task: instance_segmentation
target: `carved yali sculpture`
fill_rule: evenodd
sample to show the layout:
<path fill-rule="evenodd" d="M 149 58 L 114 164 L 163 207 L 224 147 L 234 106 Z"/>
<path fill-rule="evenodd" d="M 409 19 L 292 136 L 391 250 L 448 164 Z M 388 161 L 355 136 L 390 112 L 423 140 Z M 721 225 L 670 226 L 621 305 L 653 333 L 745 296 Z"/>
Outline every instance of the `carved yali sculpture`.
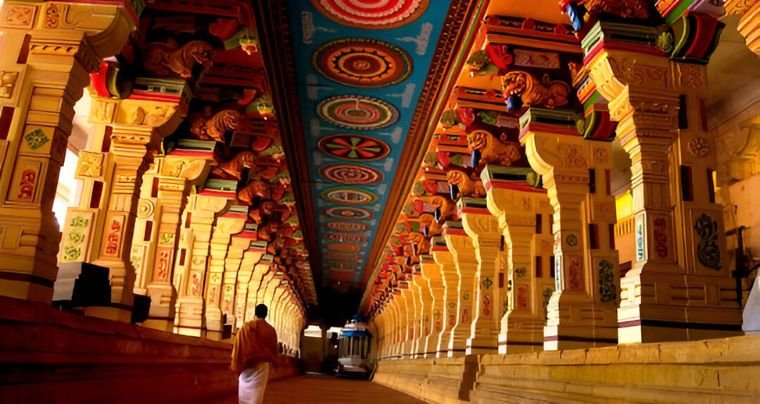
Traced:
<path fill-rule="evenodd" d="M 521 160 L 520 148 L 519 144 L 512 142 L 505 143 L 500 141 L 493 135 L 487 131 L 483 130 L 476 130 L 467 135 L 468 147 L 473 151 L 479 152 L 480 158 L 477 165 L 494 164 L 498 164 L 504 166 L 510 166 L 515 162 Z"/>
<path fill-rule="evenodd" d="M 502 76 L 502 86 L 503 96 L 508 99 L 515 96 L 519 96 L 521 100 L 521 107 L 541 107 L 552 108 L 563 107 L 569 103 L 570 86 L 562 81 L 555 80 L 551 80 L 548 75 L 544 75 L 540 81 L 531 74 L 523 71 L 512 71 Z"/>
<path fill-rule="evenodd" d="M 190 130 L 191 134 L 195 137 L 202 140 L 214 140 L 223 143 L 225 142 L 225 134 L 229 131 L 233 131 L 238 127 L 241 118 L 241 114 L 234 110 L 223 110 L 216 113 L 213 117 L 209 118 L 200 116 L 195 118 L 192 122 Z"/>
<path fill-rule="evenodd" d="M 463 170 L 454 169 L 447 172 L 447 177 L 449 184 L 455 186 L 458 190 L 457 195 L 453 195 L 455 192 L 452 191 L 452 195 L 458 199 L 460 197 L 476 197 L 474 198 L 484 197 L 486 194 L 482 181 L 473 179 Z"/>
<path fill-rule="evenodd" d="M 213 175 L 226 178 L 233 178 L 240 181 L 242 171 L 245 167 L 249 169 L 255 167 L 256 155 L 250 151 L 241 151 L 229 160 L 220 164 L 211 171 Z"/>
<path fill-rule="evenodd" d="M 143 65 L 146 70 L 157 75 L 164 76 L 168 76 L 174 74 L 185 79 L 192 77 L 192 70 L 196 63 L 205 66 L 209 66 L 213 57 L 213 47 L 209 44 L 199 40 L 191 41 L 180 47 L 175 41 L 171 39 L 165 43 L 156 42 L 148 44 L 145 48 L 143 56 Z"/>

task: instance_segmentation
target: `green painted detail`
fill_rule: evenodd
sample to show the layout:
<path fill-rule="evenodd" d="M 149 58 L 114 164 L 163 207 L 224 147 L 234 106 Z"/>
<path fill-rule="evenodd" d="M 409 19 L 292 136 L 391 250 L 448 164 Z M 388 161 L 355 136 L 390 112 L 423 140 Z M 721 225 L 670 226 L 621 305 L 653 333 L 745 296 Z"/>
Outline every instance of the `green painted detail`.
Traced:
<path fill-rule="evenodd" d="M 49 141 L 49 140 L 45 133 L 42 129 L 38 128 L 30 132 L 25 135 L 24 138 L 29 147 L 33 150 L 35 150 L 39 148 Z"/>

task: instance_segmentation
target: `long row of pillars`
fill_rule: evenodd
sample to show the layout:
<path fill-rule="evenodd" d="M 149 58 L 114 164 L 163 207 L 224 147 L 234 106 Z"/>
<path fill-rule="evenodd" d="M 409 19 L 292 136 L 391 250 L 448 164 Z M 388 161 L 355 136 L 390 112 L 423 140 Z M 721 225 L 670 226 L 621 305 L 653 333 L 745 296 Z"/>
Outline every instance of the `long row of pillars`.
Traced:
<path fill-rule="evenodd" d="M 740 334 L 741 312 L 738 308 L 726 250 L 721 207 L 715 203 L 713 177 L 716 164 L 714 140 L 705 128 L 704 103 L 706 87 L 706 66 L 672 60 L 665 56 L 603 42 L 586 46 L 585 68 L 617 126 L 616 137 L 631 159 L 635 258 L 622 278 L 615 244 L 616 206 L 609 187 L 612 168 L 612 150 L 609 142 L 583 139 L 572 127 L 572 113 L 567 116 L 567 126 L 534 120 L 542 111 L 529 109 L 521 120 L 521 141 L 532 169 L 541 176 L 544 192 L 530 192 L 501 183 L 496 174 L 506 168 L 489 165 L 481 174 L 487 195 L 485 200 L 461 199 L 458 203 L 460 222 L 446 222 L 442 238 L 432 238 L 431 256 L 420 256 L 420 269 L 411 276 L 416 287 L 398 287 L 371 318 L 377 327 L 379 357 L 449 357 L 484 352 L 512 353 L 580 348 L 633 343 L 695 340 Z M 752 33 L 747 22 L 751 13 L 756 28 L 757 2 L 750 2 L 742 23 L 743 34 Z M 424 313 L 410 313 L 410 301 L 420 301 Z M 561 119 L 563 111 L 552 111 L 553 120 Z"/>
<path fill-rule="evenodd" d="M 137 16 L 131 6 L 56 2 L 25 3 L 6 1 L 0 10 L 0 44 L 6 56 L 0 62 L 0 201 L 0 295 L 40 302 L 52 302 L 59 264 L 86 262 L 109 268 L 111 288 L 110 305 L 85 307 L 85 315 L 130 322 L 135 293 L 151 296 L 152 302 L 146 326 L 187 335 L 221 338 L 225 324 L 237 329 L 253 317 L 253 307 L 261 302 L 270 306 L 271 320 L 280 336 L 284 352 L 296 353 L 306 319 L 304 306 L 293 286 L 273 265 L 265 247 L 245 227 L 247 212 L 236 205 L 234 190 L 227 195 L 208 195 L 195 189 L 207 180 L 213 157 L 163 155 L 159 144 L 180 125 L 188 109 L 187 89 L 183 80 L 174 80 L 175 87 L 182 89 L 175 98 L 163 94 L 155 99 L 115 99 L 94 97 L 88 119 L 94 127 L 77 166 L 77 178 L 82 180 L 84 197 L 79 206 L 70 208 L 61 232 L 51 210 L 74 116 L 74 106 L 90 83 L 89 74 L 96 71 L 103 59 L 118 53 L 137 24 Z"/>

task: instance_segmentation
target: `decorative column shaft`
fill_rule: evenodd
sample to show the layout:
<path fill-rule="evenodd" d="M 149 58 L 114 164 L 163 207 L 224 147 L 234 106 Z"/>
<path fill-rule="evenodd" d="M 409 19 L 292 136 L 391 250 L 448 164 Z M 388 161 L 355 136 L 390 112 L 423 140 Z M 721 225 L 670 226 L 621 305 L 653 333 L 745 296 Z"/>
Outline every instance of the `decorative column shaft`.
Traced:
<path fill-rule="evenodd" d="M 466 354 L 467 340 L 472 337 L 472 324 L 477 312 L 476 297 L 478 282 L 477 276 L 478 264 L 474 248 L 470 239 L 462 227 L 460 222 L 447 221 L 444 226 L 444 238 L 453 258 L 459 276 L 458 317 L 457 322 L 452 330 L 448 353 L 449 357 L 461 356 Z"/>
<path fill-rule="evenodd" d="M 499 278 L 504 276 L 502 271 L 501 234 L 497 218 L 488 211 L 485 199 L 461 198 L 458 204 L 463 227 L 471 242 L 477 262 L 477 270 L 475 274 L 474 307 L 471 335 L 467 342 L 467 354 L 495 352 L 498 347 L 498 338 L 502 313 L 502 295 L 499 285 Z M 457 250 L 457 259 L 460 256 Z"/>
<path fill-rule="evenodd" d="M 636 256 L 632 268 L 621 281 L 621 303 L 618 313 L 620 343 L 650 342 L 712 338 L 734 335 L 740 332 L 741 319 L 732 294 L 734 288 L 727 257 L 721 208 L 715 202 L 712 175 L 715 165 L 713 141 L 701 123 L 705 121 L 700 104 L 704 96 L 705 76 L 704 66 L 672 62 L 665 57 L 644 53 L 606 49 L 602 43 L 590 47 L 586 63 L 590 68 L 590 76 L 603 96 L 608 99 L 611 117 L 618 122 L 617 137 L 632 159 L 632 188 L 635 223 Z M 684 294 L 683 290 L 698 290 L 702 292 Z"/>
<path fill-rule="evenodd" d="M 183 215 L 183 226 L 180 232 L 180 242 L 190 247 L 189 259 L 182 259 L 182 254 L 175 264 L 175 272 L 183 272 L 179 288 L 179 295 L 176 306 L 175 332 L 180 334 L 201 337 L 205 332 L 205 302 L 203 296 L 206 283 L 206 272 L 212 231 L 218 214 L 228 206 L 230 200 L 224 197 L 199 194 L 191 194 L 188 199 Z"/>
<path fill-rule="evenodd" d="M 609 233 L 610 224 L 614 223 L 614 205 L 608 191 L 599 188 L 599 177 L 605 178 L 606 164 L 609 164 L 609 144 L 582 140 L 574 126 L 575 115 L 571 112 L 530 109 L 521 119 L 521 142 L 525 147 L 531 167 L 540 174 L 553 209 L 553 220 L 555 275 L 555 290 L 548 304 L 547 322 L 544 331 L 544 350 L 569 349 L 617 344 L 617 327 L 615 314 L 617 291 L 617 254 L 612 248 Z M 548 117 L 552 117 L 552 123 L 546 122 Z M 558 124 L 563 119 L 568 125 Z M 600 162 L 603 154 L 606 162 Z M 597 150 L 606 148 L 604 153 Z"/>
<path fill-rule="evenodd" d="M 88 73 L 96 70 L 101 59 L 112 55 L 120 50 L 135 25 L 133 10 L 119 6 L 58 3 L 21 3 L 6 1 L 0 9 L 0 36 L 2 40 L 3 56 L 0 63 L 0 117 L 5 124 L 0 130 L 0 257 L 0 295 L 42 302 L 51 302 L 58 269 L 56 260 L 60 239 L 58 225 L 52 211 L 60 169 L 63 164 L 74 113 L 74 105 L 81 97 L 89 81 Z"/>
<path fill-rule="evenodd" d="M 435 357 L 440 336 L 444 329 L 445 294 L 445 290 L 442 273 L 441 266 L 435 262 L 432 255 L 424 255 L 420 257 L 420 264 L 422 276 L 427 280 L 430 290 L 431 298 L 429 306 L 427 310 L 430 317 L 429 328 L 424 344 L 425 347 L 424 358 Z"/>
<path fill-rule="evenodd" d="M 460 286 L 459 276 L 453 256 L 449 250 L 443 237 L 434 237 L 431 241 L 432 246 L 431 251 L 435 261 L 441 267 L 442 281 L 444 288 L 444 295 L 442 319 L 442 328 L 437 346 L 436 355 L 439 358 L 448 356 L 448 351 L 456 349 L 457 351 L 464 352 L 467 345 L 460 340 L 458 345 L 453 345 L 452 333 L 459 320 L 460 290 Z"/>

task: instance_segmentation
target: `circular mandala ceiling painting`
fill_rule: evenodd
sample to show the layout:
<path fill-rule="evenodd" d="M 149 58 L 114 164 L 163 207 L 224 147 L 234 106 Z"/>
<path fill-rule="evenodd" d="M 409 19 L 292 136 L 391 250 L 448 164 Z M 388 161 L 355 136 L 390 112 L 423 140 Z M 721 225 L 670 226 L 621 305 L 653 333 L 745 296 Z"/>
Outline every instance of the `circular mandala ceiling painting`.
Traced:
<path fill-rule="evenodd" d="M 312 0 L 312 4 L 324 15 L 332 20 L 344 25 L 369 29 L 389 29 L 410 23 L 424 13 L 428 6 L 430 0 Z"/>
<path fill-rule="evenodd" d="M 332 157 L 345 160 L 358 161 L 370 161 L 382 159 L 388 155 L 390 151 L 388 144 L 378 139 L 367 136 L 355 134 L 338 134 L 325 137 L 319 140 L 318 147 L 322 152 Z"/>
<path fill-rule="evenodd" d="M 335 243 L 333 244 L 327 244 L 326 247 L 329 250 L 343 252 L 355 252 L 359 251 L 360 247 L 359 246 L 354 244 L 339 243 Z"/>
<path fill-rule="evenodd" d="M 361 232 L 367 230 L 367 225 L 361 223 L 343 222 L 331 222 L 327 224 L 327 228 L 331 230 L 346 232 Z"/>
<path fill-rule="evenodd" d="M 351 207 L 332 207 L 324 210 L 325 214 L 330 217 L 348 219 L 368 219 L 372 217 L 373 213 L 366 209 Z"/>
<path fill-rule="evenodd" d="M 331 80 L 347 86 L 367 88 L 385 87 L 399 83 L 408 77 L 412 70 L 412 60 L 404 50 L 389 43 L 375 39 L 347 38 L 329 42 L 316 50 L 313 56 L 313 64 L 317 71 L 325 77 Z"/>
<path fill-rule="evenodd" d="M 398 110 L 392 105 L 382 100 L 370 97 L 354 95 L 343 95 L 328 98 L 320 102 L 317 108 L 317 115 L 326 121 L 337 126 L 349 129 L 366 130 L 380 129 L 391 125 L 397 121 L 399 117 Z"/>
<path fill-rule="evenodd" d="M 349 165 L 340 164 L 336 165 L 329 165 L 322 168 L 320 172 L 322 176 L 328 180 L 342 184 L 353 185 L 363 185 L 374 184 L 382 181 L 383 177 L 382 173 L 372 168 L 356 165 Z"/>
<path fill-rule="evenodd" d="M 322 192 L 322 197 L 332 202 L 351 204 L 367 204 L 375 202 L 377 199 L 377 195 L 368 191 L 349 188 L 332 188 Z"/>

